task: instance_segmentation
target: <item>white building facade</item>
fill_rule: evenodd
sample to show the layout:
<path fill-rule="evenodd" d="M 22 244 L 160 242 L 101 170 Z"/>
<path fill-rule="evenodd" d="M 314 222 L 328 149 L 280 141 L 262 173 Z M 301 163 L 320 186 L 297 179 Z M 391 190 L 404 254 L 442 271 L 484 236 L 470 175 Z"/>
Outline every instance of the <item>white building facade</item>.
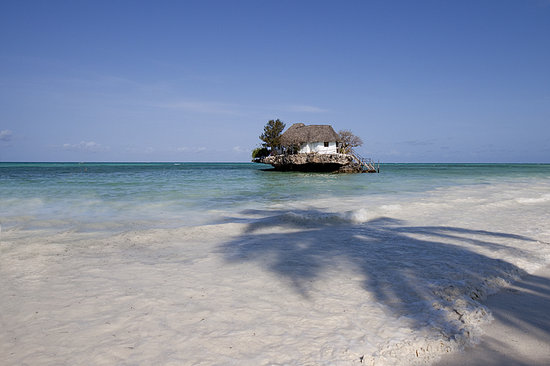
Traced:
<path fill-rule="evenodd" d="M 300 148 L 299 153 L 308 153 L 329 154 L 337 154 L 338 145 L 336 141 L 328 141 L 326 142 L 310 142 L 301 144 Z"/>

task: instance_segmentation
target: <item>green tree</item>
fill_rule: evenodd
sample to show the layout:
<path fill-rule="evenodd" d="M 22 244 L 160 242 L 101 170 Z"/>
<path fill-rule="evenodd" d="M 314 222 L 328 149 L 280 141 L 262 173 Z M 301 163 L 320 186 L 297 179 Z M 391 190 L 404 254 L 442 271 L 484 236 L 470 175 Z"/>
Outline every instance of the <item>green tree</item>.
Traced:
<path fill-rule="evenodd" d="M 363 145 L 363 142 L 361 138 L 355 135 L 349 130 L 341 130 L 338 132 L 341 142 L 341 151 L 343 154 L 347 154 L 351 152 L 352 148 L 357 147 Z"/>
<path fill-rule="evenodd" d="M 259 148 L 255 148 L 252 152 L 252 158 L 255 159 L 260 159 L 269 155 L 269 152 L 267 148 L 263 147 L 257 147 Z"/>
<path fill-rule="evenodd" d="M 271 150 L 280 146 L 280 138 L 283 131 L 285 127 L 285 123 L 284 123 L 278 119 L 268 121 L 264 128 L 264 132 L 259 137 L 263 142 L 262 146 Z"/>

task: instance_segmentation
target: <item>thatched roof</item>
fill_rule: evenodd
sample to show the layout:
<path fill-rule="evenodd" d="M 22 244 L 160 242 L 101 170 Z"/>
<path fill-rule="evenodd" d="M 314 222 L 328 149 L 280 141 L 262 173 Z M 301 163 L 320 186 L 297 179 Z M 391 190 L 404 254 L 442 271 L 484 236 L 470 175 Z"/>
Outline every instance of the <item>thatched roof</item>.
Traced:
<path fill-rule="evenodd" d="M 328 142 L 341 141 L 339 136 L 330 125 L 305 125 L 302 123 L 295 123 L 286 130 L 281 136 L 280 141 L 282 146 L 298 145 L 303 143 L 320 142 Z"/>

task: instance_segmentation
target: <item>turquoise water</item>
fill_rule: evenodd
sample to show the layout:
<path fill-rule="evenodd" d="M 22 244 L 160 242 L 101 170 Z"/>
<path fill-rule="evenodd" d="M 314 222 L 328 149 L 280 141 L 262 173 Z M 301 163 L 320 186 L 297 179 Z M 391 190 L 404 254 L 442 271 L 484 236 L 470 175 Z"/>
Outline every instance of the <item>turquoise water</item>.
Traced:
<path fill-rule="evenodd" d="M 0 218 L 4 227 L 43 220 L 73 222 L 137 221 L 154 226 L 161 222 L 173 225 L 189 225 L 208 222 L 210 213 L 215 211 L 236 212 L 249 208 L 263 208 L 276 204 L 321 198 L 350 197 L 373 195 L 417 195 L 437 188 L 464 185 L 482 185 L 506 182 L 517 182 L 550 179 L 550 164 L 381 164 L 381 174 L 325 174 L 270 171 L 270 166 L 250 163 L 0 163 Z"/>

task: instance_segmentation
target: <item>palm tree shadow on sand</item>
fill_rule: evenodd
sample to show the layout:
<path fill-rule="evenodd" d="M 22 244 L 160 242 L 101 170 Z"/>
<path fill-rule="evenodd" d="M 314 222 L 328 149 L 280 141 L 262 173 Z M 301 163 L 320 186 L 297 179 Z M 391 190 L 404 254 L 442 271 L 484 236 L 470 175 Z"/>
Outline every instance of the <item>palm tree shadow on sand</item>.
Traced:
<path fill-rule="evenodd" d="M 347 271 L 362 278 L 362 288 L 372 294 L 377 302 L 384 304 L 396 317 L 405 316 L 412 322 L 414 329 L 428 328 L 437 330 L 448 340 L 463 336 L 468 337 L 471 329 L 466 318 L 476 314 L 483 316 L 486 309 L 478 301 L 504 284 L 524 274 L 520 268 L 504 260 L 492 258 L 479 252 L 501 252 L 501 257 L 519 256 L 529 258 L 529 254 L 520 249 L 522 242 L 535 241 L 530 238 L 508 233 L 481 231 L 449 226 L 408 226 L 400 220 L 384 217 L 358 223 L 341 215 L 316 210 L 268 211 L 250 210 L 243 213 L 256 218 L 246 221 L 246 227 L 242 235 L 222 245 L 222 252 L 226 260 L 233 263 L 256 261 L 265 269 L 277 275 L 295 291 L 306 299 L 310 298 L 311 284 L 333 270 Z M 238 218 L 228 218 L 228 222 L 244 222 Z M 508 245 L 512 240 L 515 245 Z"/>

